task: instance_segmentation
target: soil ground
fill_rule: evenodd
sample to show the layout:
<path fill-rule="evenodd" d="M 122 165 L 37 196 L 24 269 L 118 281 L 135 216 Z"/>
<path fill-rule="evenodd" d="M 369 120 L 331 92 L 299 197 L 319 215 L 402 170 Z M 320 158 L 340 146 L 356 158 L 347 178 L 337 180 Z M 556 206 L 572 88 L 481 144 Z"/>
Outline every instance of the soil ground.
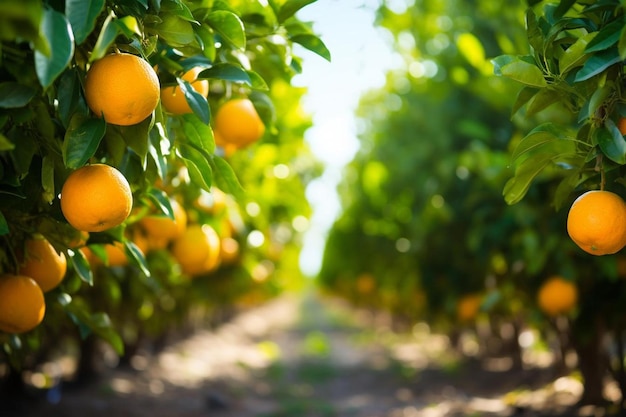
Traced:
<path fill-rule="evenodd" d="M 539 416 L 598 415 L 598 410 L 577 410 L 573 408 L 581 389 L 580 383 L 571 377 L 557 377 L 550 367 L 528 366 L 515 370 L 476 359 L 463 361 L 450 346 L 447 338 L 430 332 L 426 325 L 418 325 L 409 332 L 392 331 L 388 316 L 354 309 L 339 300 L 324 298 L 310 292 L 303 295 L 286 295 L 266 304 L 241 313 L 217 328 L 198 332 L 190 337 L 172 344 L 158 354 L 138 354 L 131 362 L 132 366 L 110 368 L 94 383 L 80 387 L 61 384 L 15 411 L 21 417 L 55 416 L 59 417 L 403 417 L 472 416 Z"/>

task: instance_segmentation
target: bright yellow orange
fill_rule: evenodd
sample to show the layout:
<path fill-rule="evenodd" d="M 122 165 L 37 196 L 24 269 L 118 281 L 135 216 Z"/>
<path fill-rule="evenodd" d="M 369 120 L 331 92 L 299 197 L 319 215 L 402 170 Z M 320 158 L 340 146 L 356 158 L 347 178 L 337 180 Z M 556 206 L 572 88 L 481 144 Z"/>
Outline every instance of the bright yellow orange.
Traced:
<path fill-rule="evenodd" d="M 11 333 L 23 333 L 33 329 L 41 323 L 45 315 L 45 301 L 43 293 L 40 287 L 32 278 L 22 275 L 15 275 L 5 274 L 0 277 L 0 331 Z"/>
<path fill-rule="evenodd" d="M 260 139 L 263 135 L 265 131 L 265 127 L 252 102 L 248 98 L 231 99 L 226 102 L 219 108 L 215 117 L 215 121 L 214 130 L 218 133 L 214 136 L 217 145 L 225 148 L 230 145 L 240 149 Z"/>
<path fill-rule="evenodd" d="M 626 205 L 621 197 L 609 191 L 593 190 L 583 194 L 576 199 L 569 210 L 567 221 L 567 230 L 570 237 L 581 249 L 593 255 L 603 255 L 616 253 L 626 245 Z"/>
<path fill-rule="evenodd" d="M 538 304 L 541 310 L 546 314 L 550 316 L 556 316 L 562 314 L 566 314 L 573 310 L 577 303 L 578 297 L 578 290 L 574 283 L 559 276 L 553 276 L 544 282 L 540 288 L 537 297 Z"/>
<path fill-rule="evenodd" d="M 213 228 L 207 225 L 192 224 L 183 233 L 183 234 L 174 240 L 171 248 L 172 254 L 179 264 L 184 273 L 192 276 L 210 272 L 218 266 L 220 253 L 220 238 Z"/>
<path fill-rule="evenodd" d="M 179 86 L 169 86 L 161 88 L 161 102 L 164 108 L 170 113 L 177 115 L 191 113 L 193 112 L 186 99 L 184 94 Z M 197 80 L 198 74 L 205 68 L 197 67 L 186 72 L 182 77 L 182 79 L 189 82 L 194 90 L 204 97 L 207 97 L 209 90 L 209 80 Z"/>
<path fill-rule="evenodd" d="M 19 275 L 28 276 L 35 280 L 44 293 L 56 288 L 61 283 L 65 276 L 67 269 L 67 261 L 64 252 L 57 252 L 55 248 L 41 235 L 37 235 L 29 239 L 25 243 L 25 253 L 21 264 L 18 271 Z"/>
<path fill-rule="evenodd" d="M 478 294 L 469 294 L 460 298 L 457 303 L 457 317 L 459 321 L 464 322 L 468 322 L 472 320 L 477 316 L 481 306 L 482 302 L 482 295 Z"/>
<path fill-rule="evenodd" d="M 153 239 L 169 241 L 181 235 L 184 231 L 187 225 L 187 215 L 183 207 L 174 199 L 170 200 L 174 216 L 174 220 L 164 215 L 148 215 L 140 220 L 140 224 L 147 234 L 149 240 Z"/>
<path fill-rule="evenodd" d="M 157 74 L 147 61 L 137 56 L 126 53 L 112 53 L 92 63 L 85 77 L 85 98 L 90 109 L 99 117 L 103 116 L 108 123 L 125 126 L 140 123 L 152 113 L 158 104 L 160 94 L 159 81 Z"/>
<path fill-rule="evenodd" d="M 118 170 L 111 166 L 103 164 L 94 164 L 82 167 L 76 170 L 69 175 L 61 190 L 61 209 L 68 222 L 75 228 L 81 231 L 92 232 L 103 231 L 119 225 L 124 222 L 129 215 L 133 205 L 132 194 L 128 181 Z"/>

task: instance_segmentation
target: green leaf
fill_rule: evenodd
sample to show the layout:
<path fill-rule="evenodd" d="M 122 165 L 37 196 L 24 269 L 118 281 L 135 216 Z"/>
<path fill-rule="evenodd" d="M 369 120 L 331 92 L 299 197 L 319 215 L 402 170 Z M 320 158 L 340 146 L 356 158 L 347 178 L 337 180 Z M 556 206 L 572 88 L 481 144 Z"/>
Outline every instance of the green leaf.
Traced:
<path fill-rule="evenodd" d="M 61 121 L 64 127 L 67 128 L 74 113 L 79 112 L 84 115 L 88 115 L 89 111 L 83 98 L 82 97 L 82 89 L 79 72 L 75 67 L 66 71 L 61 75 L 57 92 L 58 106 L 58 113 Z"/>
<path fill-rule="evenodd" d="M 44 2 L 37 0 L 4 0 L 0 2 L 0 40 L 4 40 L 12 42 L 19 38 L 33 43 L 36 48 L 46 55 L 50 53 L 49 46 L 46 39 L 40 32 L 40 25 L 44 11 Z"/>
<path fill-rule="evenodd" d="M 547 83 L 543 76 L 543 72 L 533 63 L 529 62 L 530 58 L 523 56 L 523 57 L 508 55 L 501 55 L 492 60 L 494 67 L 494 74 L 507 77 L 529 86 L 538 87 L 545 87 Z"/>
<path fill-rule="evenodd" d="M 622 165 L 626 164 L 626 141 L 613 121 L 609 119 L 607 119 L 603 128 L 596 129 L 593 133 L 594 141 L 598 144 L 604 155 L 614 162 Z"/>
<path fill-rule="evenodd" d="M 526 117 L 530 117 L 540 112 L 551 105 L 560 101 L 562 97 L 559 92 L 549 89 L 545 88 L 540 90 L 537 94 L 535 94 L 529 102 L 527 108 L 526 113 Z"/>
<path fill-rule="evenodd" d="M 626 59 L 626 27 L 625 25 L 621 32 L 619 41 L 618 42 L 618 49 L 619 55 L 622 60 Z"/>
<path fill-rule="evenodd" d="M 548 122 L 537 127 L 522 139 L 511 155 L 512 160 L 515 161 L 524 156 L 529 156 L 533 157 L 535 153 L 539 152 L 544 153 L 549 153 L 553 155 L 564 154 L 573 154 L 577 151 L 575 143 L 570 137 L 564 129 Z"/>
<path fill-rule="evenodd" d="M 195 42 L 195 35 L 191 23 L 173 14 L 164 14 L 160 16 L 162 20 L 155 28 L 156 33 L 168 43 L 172 47 L 186 47 Z"/>
<path fill-rule="evenodd" d="M 97 18 L 104 8 L 105 0 L 66 0 L 65 5 L 65 13 L 71 25 L 76 44 L 80 45 L 95 28 Z"/>
<path fill-rule="evenodd" d="M 133 263 L 139 267 L 142 272 L 146 277 L 150 277 L 151 274 L 145 258 L 141 251 L 133 242 L 129 241 L 124 242 L 126 256 L 133 261 Z"/>
<path fill-rule="evenodd" d="M 233 169 L 227 161 L 217 156 L 216 156 L 211 159 L 214 174 L 218 187 L 227 193 L 233 195 L 237 200 L 241 200 L 245 192 Z"/>
<path fill-rule="evenodd" d="M 161 4 L 161 13 L 170 13 L 175 15 L 183 19 L 193 23 L 198 23 L 194 17 L 191 11 L 183 1 L 179 0 L 164 0 Z"/>
<path fill-rule="evenodd" d="M 599 52 L 590 57 L 576 75 L 575 82 L 582 82 L 600 73 L 615 64 L 621 61 L 619 54 L 616 49 L 610 49 L 608 50 Z"/>
<path fill-rule="evenodd" d="M 248 73 L 240 66 L 227 63 L 219 63 L 199 73 L 197 78 L 205 78 L 218 79 L 240 83 L 244 83 L 251 86 L 252 82 Z"/>
<path fill-rule="evenodd" d="M 591 32 L 579 38 L 565 50 L 559 60 L 559 69 L 561 76 L 571 69 L 583 64 L 590 55 L 586 54 L 585 50 L 590 41 L 597 35 L 597 32 Z"/>
<path fill-rule="evenodd" d="M 541 90 L 531 87 L 527 87 L 525 86 L 519 91 L 515 101 L 512 107 L 511 115 L 513 115 L 516 113 L 526 104 Z"/>
<path fill-rule="evenodd" d="M 64 164 L 67 168 L 76 169 L 83 166 L 95 153 L 106 131 L 106 121 L 102 118 L 98 119 L 86 117 L 77 113 L 71 120 L 67 131 L 66 132 L 62 148 Z"/>
<path fill-rule="evenodd" d="M 183 115 L 183 122 L 182 126 L 185 134 L 185 138 L 188 143 L 205 153 L 206 157 L 210 157 L 215 151 L 215 144 L 212 130 L 208 124 L 203 123 L 194 115 L 186 114 L 188 115 Z"/>
<path fill-rule="evenodd" d="M 69 250 L 68 253 L 74 269 L 77 274 L 81 280 L 90 286 L 93 286 L 93 273 L 90 266 L 88 261 L 80 250 Z"/>
<path fill-rule="evenodd" d="M 620 38 L 622 30 L 624 27 L 624 23 L 623 19 L 619 19 L 609 24 L 598 32 L 596 36 L 590 41 L 585 50 L 586 53 L 601 51 L 609 48 L 616 44 Z"/>
<path fill-rule="evenodd" d="M 138 155 L 141 160 L 142 166 L 144 166 L 149 149 L 149 132 L 151 129 L 152 123 L 149 117 L 143 121 L 137 124 L 128 126 L 117 126 L 113 128 L 118 130 L 126 145 Z"/>
<path fill-rule="evenodd" d="M 251 82 L 251 86 L 253 89 L 265 91 L 269 91 L 269 87 L 263 78 L 257 73 L 249 70 L 247 73 Z"/>
<path fill-rule="evenodd" d="M 323 42 L 318 36 L 311 34 L 299 34 L 301 35 L 296 35 L 289 38 L 292 42 L 294 42 L 315 53 L 330 62 L 331 60 L 331 53 Z"/>
<path fill-rule="evenodd" d="M 35 88 L 14 82 L 2 82 L 0 85 L 0 108 L 18 108 L 27 105 L 37 92 Z"/>
<path fill-rule="evenodd" d="M 180 78 L 177 78 L 178 85 L 183 93 L 187 102 L 195 115 L 203 121 L 207 126 L 210 122 L 210 116 L 211 118 L 210 109 L 206 97 L 199 93 L 192 87 L 190 83 Z"/>
<path fill-rule="evenodd" d="M 9 232 L 9 228 L 8 223 L 3 213 L 0 210 L 0 235 L 2 235 L 3 236 L 8 234 Z"/>
<path fill-rule="evenodd" d="M 74 53 L 74 40 L 70 25 L 64 15 L 52 9 L 47 9 L 44 14 L 41 26 L 41 31 L 48 40 L 50 44 L 50 53 L 48 56 L 39 50 L 35 50 L 35 65 L 37 76 L 44 89 L 48 88 L 63 71 L 68 65 Z"/>
<path fill-rule="evenodd" d="M 89 62 L 93 62 L 105 56 L 109 51 L 109 47 L 120 33 L 120 26 L 115 21 L 115 15 L 111 12 L 105 20 L 102 26 L 96 43 L 89 57 Z"/>
<path fill-rule="evenodd" d="M 191 181 L 200 188 L 210 191 L 210 188 L 213 181 L 213 175 L 211 166 L 203 153 L 197 150 L 196 148 L 184 143 L 180 143 L 178 149 L 183 160 L 183 161 L 188 169 Z"/>
<path fill-rule="evenodd" d="M 206 15 L 207 22 L 224 40 L 237 49 L 244 50 L 246 46 L 246 37 L 244 24 L 238 16 L 230 11 L 222 10 L 218 10 Z"/>
<path fill-rule="evenodd" d="M 287 0 L 280 8 L 277 14 L 277 19 L 279 23 L 281 23 L 293 16 L 300 10 L 304 7 L 310 4 L 315 2 L 317 0 Z"/>
<path fill-rule="evenodd" d="M 540 157 L 527 159 L 516 168 L 514 177 L 508 180 L 505 185 L 503 191 L 504 198 L 507 204 L 512 205 L 521 201 L 526 194 L 535 177 L 547 167 L 552 162 L 552 156 L 548 155 L 544 155 Z"/>
<path fill-rule="evenodd" d="M 173 209 L 171 205 L 171 202 L 168 195 L 164 191 L 154 187 L 151 187 L 148 196 L 152 202 L 154 202 L 157 207 L 164 213 L 169 217 L 173 219 L 174 217 Z"/>

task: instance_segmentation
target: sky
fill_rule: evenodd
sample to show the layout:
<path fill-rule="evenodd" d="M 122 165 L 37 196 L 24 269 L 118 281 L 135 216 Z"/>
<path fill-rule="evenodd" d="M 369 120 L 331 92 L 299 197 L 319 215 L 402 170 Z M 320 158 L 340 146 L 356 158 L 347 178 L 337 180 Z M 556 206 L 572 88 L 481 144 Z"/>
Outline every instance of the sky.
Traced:
<path fill-rule="evenodd" d="M 309 184 L 305 193 L 314 211 L 305 237 L 299 265 L 306 276 L 315 276 L 320 268 L 326 235 L 340 212 L 340 205 L 336 187 L 341 178 L 343 167 L 350 162 L 358 149 L 359 144 L 356 135 L 355 111 L 360 97 L 367 91 L 384 85 L 386 71 L 394 66 L 397 59 L 392 52 L 387 34 L 374 26 L 374 12 L 379 0 L 320 0 L 300 10 L 298 16 L 301 20 L 313 22 L 313 30 L 324 42 L 330 51 L 332 58 L 330 63 L 306 50 L 298 51 L 303 60 L 303 72 L 293 79 L 293 85 L 308 87 L 308 91 L 304 98 L 303 107 L 312 117 L 314 126 L 307 131 L 305 138 L 315 155 L 326 166 L 323 175 Z"/>

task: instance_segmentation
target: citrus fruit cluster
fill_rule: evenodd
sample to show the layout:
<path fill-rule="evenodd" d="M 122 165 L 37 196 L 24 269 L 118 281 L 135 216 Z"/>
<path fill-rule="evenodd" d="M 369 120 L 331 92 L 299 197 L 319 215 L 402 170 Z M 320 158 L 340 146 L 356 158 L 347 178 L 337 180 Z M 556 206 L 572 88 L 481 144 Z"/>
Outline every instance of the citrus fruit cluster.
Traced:
<path fill-rule="evenodd" d="M 11 333 L 22 333 L 33 329 L 39 325 L 44 318 L 46 307 L 44 293 L 50 291 L 58 286 L 65 277 L 67 269 L 67 262 L 64 252 L 58 252 L 42 235 L 34 235 L 25 241 L 23 250 L 18 253 L 19 266 L 16 274 L 3 274 L 0 278 L 0 323 L 0 331 Z"/>

